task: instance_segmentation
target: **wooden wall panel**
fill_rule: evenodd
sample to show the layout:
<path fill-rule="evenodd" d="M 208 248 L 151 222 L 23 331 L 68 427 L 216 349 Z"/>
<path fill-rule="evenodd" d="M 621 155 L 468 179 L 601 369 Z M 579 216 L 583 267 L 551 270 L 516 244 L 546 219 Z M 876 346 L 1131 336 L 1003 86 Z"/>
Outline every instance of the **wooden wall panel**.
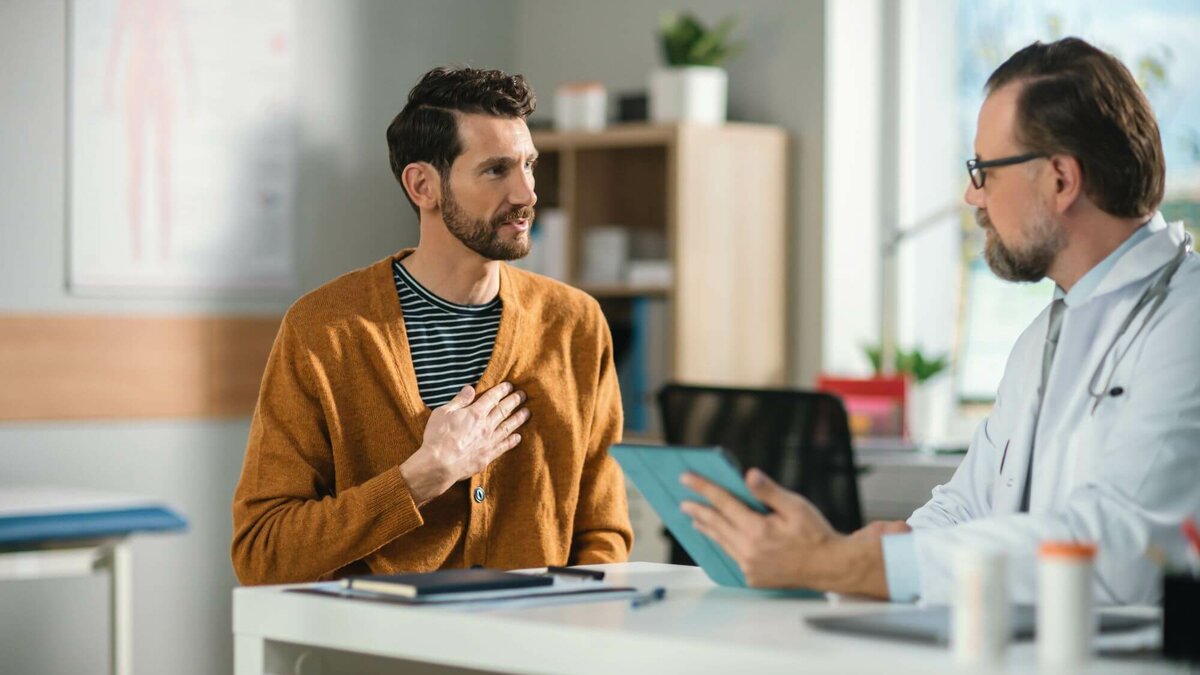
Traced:
<path fill-rule="evenodd" d="M 787 215 L 787 135 L 781 128 L 729 123 L 721 127 L 682 125 L 677 150 L 677 221 L 674 229 L 677 347 L 674 366 L 681 379 L 697 383 L 751 387 L 782 386 L 787 382 L 789 353 L 787 337 L 789 222 Z"/>
<path fill-rule="evenodd" d="M 281 317 L 226 317 L 27 315 L 0 315 L 0 421 L 23 420 L 240 416 L 252 413 L 266 360 Z"/>

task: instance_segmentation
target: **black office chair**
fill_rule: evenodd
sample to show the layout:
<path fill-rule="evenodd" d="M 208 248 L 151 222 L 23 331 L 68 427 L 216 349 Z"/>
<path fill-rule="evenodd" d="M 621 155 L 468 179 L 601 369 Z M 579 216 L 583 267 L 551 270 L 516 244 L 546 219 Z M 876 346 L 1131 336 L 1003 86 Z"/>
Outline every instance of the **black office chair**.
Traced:
<path fill-rule="evenodd" d="M 846 533 L 858 529 L 863 524 L 847 414 L 840 398 L 823 392 L 781 389 L 744 389 L 668 384 L 661 389 L 658 398 L 666 443 L 674 445 L 708 446 L 720 445 L 736 457 L 745 468 L 757 467 L 782 485 L 805 496 L 822 512 L 836 530 Z M 671 563 L 695 564 L 672 537 Z"/>

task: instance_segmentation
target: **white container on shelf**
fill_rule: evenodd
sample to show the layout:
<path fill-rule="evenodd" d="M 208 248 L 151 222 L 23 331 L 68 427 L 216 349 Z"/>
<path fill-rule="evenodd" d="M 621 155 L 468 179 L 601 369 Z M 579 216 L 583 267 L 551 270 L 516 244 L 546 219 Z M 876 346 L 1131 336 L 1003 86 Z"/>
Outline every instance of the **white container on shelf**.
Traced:
<path fill-rule="evenodd" d="M 724 69 L 713 66 L 686 66 L 682 67 L 658 68 L 651 71 L 648 80 L 649 114 L 651 121 L 660 123 L 681 122 L 691 122 L 716 125 L 724 123 L 727 116 L 727 74 Z"/>
<path fill-rule="evenodd" d="M 1080 667 L 1091 658 L 1093 636 L 1097 629 L 1097 618 L 1093 608 L 1093 570 L 1096 547 L 1089 543 L 1066 541 L 1049 541 L 1042 544 L 1039 554 L 1037 621 L 1036 632 L 1038 660 L 1040 666 L 1056 669 L 1070 669 Z"/>
<path fill-rule="evenodd" d="M 629 248 L 629 232 L 627 228 L 615 225 L 600 225 L 586 228 L 583 242 L 581 278 L 586 284 L 615 284 L 624 282 Z"/>
<path fill-rule="evenodd" d="M 547 276 L 562 281 L 567 281 L 568 251 L 567 214 L 564 210 L 557 208 L 541 208 L 537 210 L 536 220 L 539 231 L 539 239 L 535 246 L 541 246 L 542 250 L 543 269 L 542 273 Z"/>
<path fill-rule="evenodd" d="M 955 591 L 952 613 L 951 640 L 955 661 L 961 665 L 974 666 L 993 666 L 1002 663 L 1011 635 L 1011 627 L 1005 575 L 1006 562 L 1003 552 L 993 549 L 969 547 L 956 550 L 954 559 Z"/>
<path fill-rule="evenodd" d="M 586 82 L 570 82 L 559 86 L 555 92 L 554 120 L 555 128 L 560 131 L 597 131 L 605 129 L 607 116 L 607 93 L 603 83 L 592 81 Z"/>
<path fill-rule="evenodd" d="M 668 287 L 672 284 L 673 276 L 673 266 L 669 260 L 661 259 L 653 260 L 630 260 L 627 265 L 626 280 L 631 286 Z"/>

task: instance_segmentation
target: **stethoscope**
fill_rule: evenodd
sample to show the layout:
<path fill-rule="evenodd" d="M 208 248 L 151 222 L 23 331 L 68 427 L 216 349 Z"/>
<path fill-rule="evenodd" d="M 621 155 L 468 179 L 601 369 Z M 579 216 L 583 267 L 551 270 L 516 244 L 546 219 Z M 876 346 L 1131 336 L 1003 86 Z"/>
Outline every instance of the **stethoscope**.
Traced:
<path fill-rule="evenodd" d="M 1183 241 L 1180 245 L 1178 252 L 1159 274 L 1154 283 L 1146 289 L 1120 326 L 1115 336 L 1099 362 L 1089 382 L 1088 392 L 1094 400 L 1092 414 L 1104 398 L 1110 394 L 1116 396 L 1124 392 L 1118 387 L 1110 390 L 1111 383 L 1121 361 L 1164 301 L 1168 293 L 1171 280 L 1186 258 L 1192 246 L 1192 236 L 1185 232 Z M 1126 349 L 1117 354 L 1103 386 L 1098 389 L 1096 386 L 1105 370 L 1105 365 L 1125 333 L 1141 311 L 1149 307 L 1144 319 L 1130 341 Z"/>

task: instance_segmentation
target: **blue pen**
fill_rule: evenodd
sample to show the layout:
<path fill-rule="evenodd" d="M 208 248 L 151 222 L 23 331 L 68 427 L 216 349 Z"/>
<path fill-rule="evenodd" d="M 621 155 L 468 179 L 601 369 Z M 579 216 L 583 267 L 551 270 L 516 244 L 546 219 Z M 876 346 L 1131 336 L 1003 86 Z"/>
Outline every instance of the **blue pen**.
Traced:
<path fill-rule="evenodd" d="M 648 592 L 640 594 L 632 598 L 630 606 L 633 608 L 637 608 L 647 604 L 659 601 L 665 598 L 666 590 L 664 587 L 657 587 Z"/>

